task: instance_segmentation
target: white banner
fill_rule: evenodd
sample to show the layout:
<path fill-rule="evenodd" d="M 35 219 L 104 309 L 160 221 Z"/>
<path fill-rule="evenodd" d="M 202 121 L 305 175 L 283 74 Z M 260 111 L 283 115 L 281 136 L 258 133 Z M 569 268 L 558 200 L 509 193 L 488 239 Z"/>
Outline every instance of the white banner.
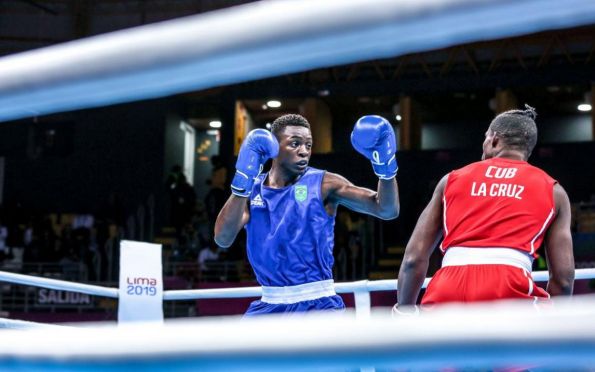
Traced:
<path fill-rule="evenodd" d="M 163 306 L 162 253 L 162 246 L 157 244 L 123 240 L 120 244 L 120 269 L 119 292 L 118 323 L 145 321 L 163 322 Z"/>

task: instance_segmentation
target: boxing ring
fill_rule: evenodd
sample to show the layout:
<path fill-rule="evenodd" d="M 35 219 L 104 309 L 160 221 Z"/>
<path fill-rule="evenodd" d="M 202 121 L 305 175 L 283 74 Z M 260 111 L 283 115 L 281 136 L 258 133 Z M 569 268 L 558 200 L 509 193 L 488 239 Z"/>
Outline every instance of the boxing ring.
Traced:
<path fill-rule="evenodd" d="M 0 58 L 0 121 L 151 98 L 313 69 L 389 57 L 477 41 L 488 40 L 595 23 L 595 2 L 591 0 L 328 0 L 321 2 L 279 0 L 265 1 L 98 36 L 11 56 Z M 395 368 L 430 370 L 447 368 L 538 367 L 553 369 L 581 368 L 595 365 L 595 298 L 557 299 L 554 306 L 537 309 L 514 302 L 445 307 L 416 317 L 389 318 L 388 312 L 371 308 L 370 292 L 396 290 L 396 280 L 366 281 L 335 284 L 337 293 L 354 293 L 356 314 L 309 314 L 241 320 L 235 317 L 188 320 L 169 320 L 164 324 L 129 324 L 118 327 L 97 325 L 86 327 L 46 325 L 7 319 L 0 320 L 0 332 L 0 370 L 110 370 L 177 371 L 203 369 L 216 370 L 329 370 Z M 115 298 L 119 298 L 118 289 L 0 272 L 0 281 Z M 260 287 L 250 288 L 164 291 L 163 301 L 256 297 L 261 295 Z M 576 279 L 595 279 L 595 269 L 578 269 Z M 547 281 L 547 272 L 535 272 L 534 281 Z"/>

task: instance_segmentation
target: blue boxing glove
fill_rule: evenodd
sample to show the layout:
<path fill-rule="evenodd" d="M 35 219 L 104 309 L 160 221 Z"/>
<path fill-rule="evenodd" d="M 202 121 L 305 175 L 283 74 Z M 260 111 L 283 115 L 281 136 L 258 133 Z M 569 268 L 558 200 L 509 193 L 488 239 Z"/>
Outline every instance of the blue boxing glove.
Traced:
<path fill-rule="evenodd" d="M 250 131 L 241 146 L 236 164 L 236 172 L 232 181 L 231 186 L 232 193 L 241 197 L 247 197 L 250 195 L 255 179 L 260 173 L 264 164 L 269 158 L 273 158 L 277 156 L 279 151 L 279 145 L 277 140 L 270 131 L 263 129 L 255 129 Z"/>
<path fill-rule="evenodd" d="M 384 117 L 373 115 L 367 115 L 362 117 L 357 121 L 351 134 L 351 141 L 354 148 L 372 162 L 373 169 L 375 173 L 379 178 L 388 180 L 394 178 L 396 175 L 398 167 L 396 160 L 396 154 L 397 148 L 395 134 L 391 125 Z"/>

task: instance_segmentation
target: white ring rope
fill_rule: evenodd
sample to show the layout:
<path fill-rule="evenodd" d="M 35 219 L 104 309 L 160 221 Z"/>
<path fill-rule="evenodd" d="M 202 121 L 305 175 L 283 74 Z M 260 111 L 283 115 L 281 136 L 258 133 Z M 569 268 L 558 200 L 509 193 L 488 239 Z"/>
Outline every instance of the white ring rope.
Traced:
<path fill-rule="evenodd" d="M 562 370 L 595 365 L 595 299 L 592 295 L 558 300 L 554 306 L 536 310 L 533 306 L 509 301 L 486 304 L 448 305 L 416 317 L 389 318 L 385 312 L 364 321 L 355 319 L 351 314 L 309 314 L 279 317 L 273 316 L 241 320 L 237 317 L 211 318 L 168 322 L 158 326 L 145 323 L 116 327 L 52 330 L 10 331 L 0 332 L 0 367 L 14 367 L 46 366 L 98 368 L 125 367 L 141 370 L 266 370 L 351 369 L 362 366 L 390 369 L 436 370 L 451 367 L 491 369 L 529 364 L 553 370 Z"/>
<path fill-rule="evenodd" d="M 182 300 L 205 299 L 236 298 L 262 297 L 262 287 L 242 287 L 240 288 L 221 288 L 205 289 L 183 290 L 168 290 L 163 292 L 163 300 Z"/>
<path fill-rule="evenodd" d="M 367 281 L 367 288 L 370 292 L 375 291 L 383 291 L 396 290 L 397 286 L 397 280 L 378 280 L 374 281 Z M 591 279 L 595 279 L 595 268 L 587 268 L 583 269 L 575 269 L 575 280 Z M 532 277 L 534 281 L 539 282 L 544 282 L 549 279 L 549 275 L 548 271 L 536 271 L 532 273 Z M 431 278 L 426 278 L 422 287 L 422 288 L 426 288 Z M 348 283 L 339 283 L 339 285 L 346 284 L 350 284 Z M 341 292 L 337 291 L 340 293 L 344 293 L 346 292 Z"/>
<path fill-rule="evenodd" d="M 0 121 L 163 96 L 319 68 L 395 56 L 476 41 L 489 40 L 548 30 L 586 25 L 595 22 L 595 0 L 339 0 L 311 1 L 278 0 L 262 1 L 198 15 L 111 33 L 0 58 Z"/>
<path fill-rule="evenodd" d="M 60 329 L 64 329 L 66 326 L 51 324 L 42 323 L 19 320 L 0 318 L 0 329 L 32 329 L 45 328 Z"/>
<path fill-rule="evenodd" d="M 165 291 L 163 294 L 163 300 L 195 300 L 220 298 L 260 297 L 262 293 L 261 287 L 244 287 L 242 288 L 224 288 L 202 289 L 192 289 Z M 354 282 L 344 283 L 335 283 L 335 291 L 338 293 L 352 293 L 365 292 L 388 291 L 397 291 L 397 279 L 389 279 L 387 280 L 362 280 Z M 589 269 L 579 269 L 575 270 L 575 279 L 595 279 L 595 268 Z M 536 271 L 532 273 L 535 282 L 543 282 L 548 280 L 549 274 L 547 271 Z M 426 278 L 422 288 L 426 288 L 431 278 Z"/>
<path fill-rule="evenodd" d="M 105 297 L 118 298 L 118 289 L 66 281 L 0 271 L 0 281 L 46 288 L 76 292 Z M 241 287 L 235 288 L 198 289 L 188 290 L 170 290 L 164 291 L 163 300 L 184 300 L 230 298 L 260 297 L 262 293 L 261 287 Z M 353 293 L 396 290 L 398 281 L 394 280 L 365 280 L 342 283 L 335 283 L 335 289 L 337 293 Z M 595 268 L 575 269 L 575 280 L 595 279 Z M 547 281 L 549 276 L 547 271 L 532 272 L 533 280 L 540 282 Z M 422 288 L 426 287 L 431 278 L 426 278 Z"/>
<path fill-rule="evenodd" d="M 118 289 L 86 284 L 47 278 L 0 271 L 0 281 L 32 286 L 67 291 L 114 298 L 118 298 Z"/>
<path fill-rule="evenodd" d="M 164 291 L 163 300 L 181 300 L 202 299 L 225 298 L 258 297 L 262 295 L 261 287 L 244 287 L 242 288 L 199 289 L 191 290 L 174 290 Z M 391 280 L 374 280 L 376 281 L 365 280 L 353 282 L 339 283 L 335 283 L 335 291 L 338 293 L 353 293 L 381 291 L 396 291 L 398 280 L 393 279 Z M 586 279 L 595 279 L 595 268 L 589 268 L 585 269 L 575 269 L 575 280 Z M 534 281 L 543 282 L 548 280 L 549 274 L 547 271 L 532 272 Z M 426 278 L 423 284 L 422 288 L 426 288 L 431 278 Z"/>

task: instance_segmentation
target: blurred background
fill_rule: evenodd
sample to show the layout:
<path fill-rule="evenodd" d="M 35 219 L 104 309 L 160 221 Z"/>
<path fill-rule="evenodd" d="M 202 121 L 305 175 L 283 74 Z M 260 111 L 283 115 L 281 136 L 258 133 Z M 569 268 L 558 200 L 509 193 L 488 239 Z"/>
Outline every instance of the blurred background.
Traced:
<path fill-rule="evenodd" d="M 539 142 L 529 162 L 544 169 L 566 188 L 573 206 L 573 236 L 577 268 L 595 267 L 595 115 L 591 109 L 595 94 L 595 24 L 584 27 L 551 31 L 505 39 L 452 46 L 448 48 L 347 65 L 341 65 L 157 99 L 30 118 L 0 124 L 0 270 L 117 287 L 120 239 L 130 239 L 164 244 L 165 289 L 253 286 L 256 282 L 246 258 L 243 235 L 228 251 L 220 251 L 212 241 L 214 219 L 228 195 L 237 151 L 245 134 L 253 128 L 265 128 L 277 117 L 286 113 L 302 113 L 312 124 L 314 147 L 311 165 L 341 174 L 356 184 L 374 188 L 377 181 L 367 160 L 352 150 L 349 137 L 353 124 L 363 114 L 378 114 L 390 120 L 398 134 L 401 217 L 388 223 L 343 209 L 338 212 L 335 231 L 335 280 L 396 279 L 405 245 L 438 180 L 449 171 L 480 158 L 484 133 L 496 113 L 530 104 L 538 111 Z M 248 3 L 234 0 L 4 0 L 0 2 L 0 57 L 113 31 Z M 2 284 L 0 290 L 0 315 L 45 322 L 116 319 L 116 301 L 59 291 Z M 243 313 L 250 299 L 165 302 L 167 317 Z M 394 294 L 373 293 L 372 304 L 393 305 Z M 575 289 L 577 293 L 595 292 L 594 281 L 579 281 Z M 433 257 L 430 275 L 440 266 L 440 255 Z M 535 270 L 546 270 L 544 258 L 535 261 Z"/>

